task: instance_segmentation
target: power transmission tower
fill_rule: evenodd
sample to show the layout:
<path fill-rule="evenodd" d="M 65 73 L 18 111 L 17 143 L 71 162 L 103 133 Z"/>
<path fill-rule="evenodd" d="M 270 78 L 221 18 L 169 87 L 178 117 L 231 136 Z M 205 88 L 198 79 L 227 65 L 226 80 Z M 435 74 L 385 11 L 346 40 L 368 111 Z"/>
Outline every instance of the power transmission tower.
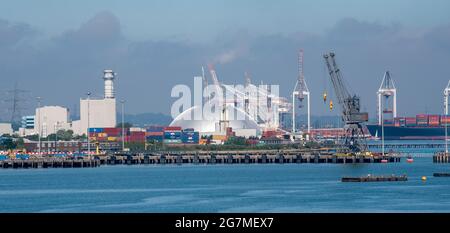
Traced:
<path fill-rule="evenodd" d="M 29 93 L 29 91 L 20 89 L 18 88 L 18 84 L 19 83 L 15 82 L 14 87 L 14 89 L 6 91 L 6 99 L 4 99 L 4 102 L 6 102 L 8 106 L 7 108 L 9 112 L 9 119 L 12 124 L 16 124 L 20 122 L 21 121 L 22 113 L 26 108 L 26 104 L 27 98 L 25 98 L 25 94 Z"/>

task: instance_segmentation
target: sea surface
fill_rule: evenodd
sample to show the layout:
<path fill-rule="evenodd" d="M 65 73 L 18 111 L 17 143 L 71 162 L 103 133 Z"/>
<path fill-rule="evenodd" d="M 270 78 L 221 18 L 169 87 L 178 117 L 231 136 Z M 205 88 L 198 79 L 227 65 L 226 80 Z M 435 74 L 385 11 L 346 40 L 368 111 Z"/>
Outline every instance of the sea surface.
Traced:
<path fill-rule="evenodd" d="M 401 163 L 376 164 L 271 164 L 195 165 L 191 164 L 175 165 L 141 165 L 105 166 L 98 168 L 32 169 L 26 170 L 0 169 L 0 212 L 146 212 L 309 212 L 339 212 L 450 212 L 450 178 L 440 178 L 431 176 L 435 172 L 450 172 L 450 164 L 432 164 L 432 153 L 417 151 L 420 156 L 416 156 L 413 163 L 406 163 L 404 158 Z M 408 175 L 408 182 L 341 183 L 341 176 L 362 176 L 367 174 L 380 175 Z M 421 180 L 421 176 L 427 176 L 426 182 Z M 409 152 L 414 155 L 414 151 Z"/>

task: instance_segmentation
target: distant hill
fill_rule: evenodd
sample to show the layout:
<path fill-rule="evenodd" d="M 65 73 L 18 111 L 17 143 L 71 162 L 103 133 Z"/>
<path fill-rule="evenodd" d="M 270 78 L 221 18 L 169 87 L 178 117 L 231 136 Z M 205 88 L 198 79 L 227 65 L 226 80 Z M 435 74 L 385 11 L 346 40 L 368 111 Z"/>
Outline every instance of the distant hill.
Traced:
<path fill-rule="evenodd" d="M 142 113 L 140 114 L 125 114 L 124 117 L 124 121 L 127 122 L 131 123 L 135 126 L 157 125 L 168 125 L 172 122 L 172 118 L 171 116 L 160 113 Z M 122 118 L 120 112 L 117 116 L 117 122 L 120 123 Z"/>

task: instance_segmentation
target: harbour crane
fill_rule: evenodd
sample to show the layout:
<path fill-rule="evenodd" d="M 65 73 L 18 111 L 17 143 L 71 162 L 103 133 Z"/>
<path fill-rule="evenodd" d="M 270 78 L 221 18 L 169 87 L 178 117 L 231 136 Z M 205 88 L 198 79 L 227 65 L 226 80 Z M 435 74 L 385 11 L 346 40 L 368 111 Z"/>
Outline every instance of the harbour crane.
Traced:
<path fill-rule="evenodd" d="M 303 49 L 300 49 L 298 56 L 298 77 L 294 89 L 292 93 L 292 133 L 297 133 L 296 126 L 296 110 L 297 106 L 296 105 L 297 101 L 295 100 L 298 100 L 299 104 L 298 108 L 302 108 L 303 106 L 303 102 L 306 95 L 307 99 L 307 132 L 310 133 L 311 128 L 310 105 L 310 92 L 306 83 L 304 75 L 303 66 Z"/>
<path fill-rule="evenodd" d="M 367 151 L 367 143 L 364 136 L 363 128 L 364 122 L 368 122 L 368 112 L 360 112 L 360 100 L 359 96 L 350 94 L 345 85 L 341 72 L 336 63 L 334 53 L 332 52 L 323 56 L 325 60 L 338 102 L 341 107 L 342 113 L 342 118 L 345 124 L 344 129 L 346 133 L 340 146 L 342 151 L 358 154 L 358 153 Z"/>

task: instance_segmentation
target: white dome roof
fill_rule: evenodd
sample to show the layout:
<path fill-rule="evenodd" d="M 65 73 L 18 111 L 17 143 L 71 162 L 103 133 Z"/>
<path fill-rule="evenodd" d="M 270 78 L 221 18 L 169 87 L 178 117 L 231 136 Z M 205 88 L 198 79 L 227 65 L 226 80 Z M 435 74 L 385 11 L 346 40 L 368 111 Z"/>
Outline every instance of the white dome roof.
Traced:
<path fill-rule="evenodd" d="M 193 106 L 180 114 L 171 122 L 170 126 L 179 126 L 184 129 L 188 128 L 192 128 L 196 131 L 203 132 L 212 132 L 216 131 L 216 126 L 220 120 L 194 120 L 194 111 L 200 107 L 198 106 Z M 250 116 L 240 109 L 230 105 L 227 108 L 227 116 L 235 116 L 238 114 L 243 114 L 239 116 L 245 116 L 245 118 L 241 120 L 233 119 L 229 121 L 229 126 L 233 129 L 255 129 L 259 132 L 260 128 L 256 122 Z M 185 120 L 189 118 L 191 120 Z"/>

